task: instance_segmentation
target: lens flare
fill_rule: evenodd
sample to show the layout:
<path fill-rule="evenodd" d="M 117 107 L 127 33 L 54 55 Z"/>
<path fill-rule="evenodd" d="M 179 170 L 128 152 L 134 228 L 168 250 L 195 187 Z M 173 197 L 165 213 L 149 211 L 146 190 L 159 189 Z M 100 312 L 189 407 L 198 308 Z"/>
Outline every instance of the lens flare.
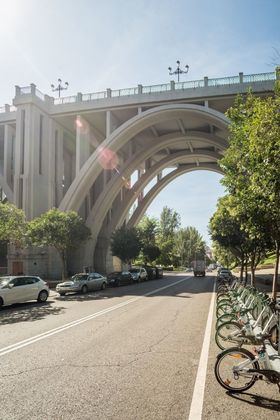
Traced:
<path fill-rule="evenodd" d="M 116 169 L 117 165 L 118 165 L 119 161 L 117 154 L 115 152 L 108 148 L 103 147 L 99 147 L 98 150 L 98 160 L 100 164 L 104 169 L 111 170 Z"/>
<path fill-rule="evenodd" d="M 75 121 L 77 129 L 78 128 L 82 128 L 83 126 L 83 125 L 81 120 L 78 116 Z"/>

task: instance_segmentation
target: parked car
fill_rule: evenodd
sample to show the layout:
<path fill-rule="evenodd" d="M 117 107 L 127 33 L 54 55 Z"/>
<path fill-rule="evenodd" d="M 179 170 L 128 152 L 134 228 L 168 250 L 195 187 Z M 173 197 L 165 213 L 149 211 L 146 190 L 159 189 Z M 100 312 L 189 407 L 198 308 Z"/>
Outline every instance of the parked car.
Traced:
<path fill-rule="evenodd" d="M 144 267 L 147 272 L 148 280 L 152 280 L 156 278 L 156 268 L 151 266 L 146 266 L 145 264 L 145 267 Z"/>
<path fill-rule="evenodd" d="M 109 285 L 111 285 L 116 287 L 122 285 L 128 284 L 132 284 L 133 282 L 133 278 L 132 274 L 128 271 L 116 271 L 107 275 L 108 286 Z"/>
<path fill-rule="evenodd" d="M 222 278 L 228 280 L 230 280 L 232 278 L 232 274 L 230 270 L 226 269 L 221 269 L 218 274 L 218 278 Z"/>
<path fill-rule="evenodd" d="M 16 303 L 20 303 L 32 300 L 36 300 L 39 302 L 44 302 L 48 299 L 49 293 L 49 289 L 48 284 L 39 277 L 35 276 L 8 276 L 0 278 L 0 307 Z"/>
<path fill-rule="evenodd" d="M 161 267 L 155 267 L 156 271 L 156 277 L 157 279 L 162 278 L 163 278 L 163 268 Z"/>
<path fill-rule="evenodd" d="M 132 274 L 133 280 L 134 282 L 138 282 L 143 281 L 148 279 L 148 275 L 146 269 L 142 267 L 134 267 L 128 270 Z"/>
<path fill-rule="evenodd" d="M 90 291 L 101 289 L 102 290 L 106 288 L 107 284 L 107 278 L 98 273 L 95 272 L 91 273 L 81 273 L 73 275 L 70 280 L 57 284 L 56 291 L 63 297 L 66 293 L 73 292 L 80 292 L 84 294 Z"/>

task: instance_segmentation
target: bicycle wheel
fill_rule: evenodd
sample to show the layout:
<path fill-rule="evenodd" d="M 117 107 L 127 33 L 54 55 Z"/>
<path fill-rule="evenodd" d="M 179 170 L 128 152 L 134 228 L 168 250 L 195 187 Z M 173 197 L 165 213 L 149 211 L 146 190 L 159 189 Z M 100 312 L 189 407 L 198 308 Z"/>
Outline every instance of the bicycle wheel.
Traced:
<path fill-rule="evenodd" d="M 222 350 L 230 348 L 235 346 L 241 346 L 243 342 L 243 338 L 242 327 L 236 322 L 229 321 L 222 324 L 218 327 L 215 336 L 215 340 L 218 347 Z"/>
<path fill-rule="evenodd" d="M 231 392 L 242 392 L 247 390 L 253 386 L 257 379 L 256 373 L 250 371 L 250 369 L 259 370 L 259 365 L 252 353 L 244 349 L 232 348 L 224 351 L 218 355 L 214 370 L 216 379 L 222 387 Z"/>
<path fill-rule="evenodd" d="M 278 325 L 274 324 L 269 330 L 269 334 L 271 334 L 271 338 L 270 336 L 269 340 L 272 346 L 275 350 L 278 350 L 279 336 L 279 332 Z"/>
<path fill-rule="evenodd" d="M 232 321 L 236 321 L 237 320 L 237 316 L 235 314 L 231 313 L 221 315 L 216 321 L 216 329 L 222 324 L 226 322 Z"/>
<path fill-rule="evenodd" d="M 232 313 L 233 311 L 233 309 L 232 304 L 228 303 L 224 303 L 218 306 L 217 305 L 216 312 L 217 319 L 218 318 L 222 315 L 226 313 Z"/>

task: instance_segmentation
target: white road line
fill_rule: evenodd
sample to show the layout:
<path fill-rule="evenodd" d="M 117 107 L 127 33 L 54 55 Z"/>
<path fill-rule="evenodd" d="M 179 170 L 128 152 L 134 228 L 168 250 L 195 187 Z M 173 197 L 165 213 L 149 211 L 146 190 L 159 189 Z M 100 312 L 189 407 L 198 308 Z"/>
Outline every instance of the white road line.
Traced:
<path fill-rule="evenodd" d="M 191 406 L 189 416 L 189 420 L 201 420 L 203 406 L 205 385 L 207 370 L 208 358 L 210 342 L 214 306 L 215 294 L 215 282 L 214 284 L 212 295 L 206 327 L 200 358 L 196 379 L 193 394 Z"/>
<path fill-rule="evenodd" d="M 105 309 L 82 318 L 76 320 L 45 332 L 30 338 L 24 340 L 0 349 L 0 357 L 17 350 L 49 337 L 88 321 L 103 315 L 113 311 L 137 301 L 145 297 L 149 296 L 166 289 L 178 284 L 190 278 L 189 276 L 175 282 L 149 292 L 141 296 L 139 296 Z"/>

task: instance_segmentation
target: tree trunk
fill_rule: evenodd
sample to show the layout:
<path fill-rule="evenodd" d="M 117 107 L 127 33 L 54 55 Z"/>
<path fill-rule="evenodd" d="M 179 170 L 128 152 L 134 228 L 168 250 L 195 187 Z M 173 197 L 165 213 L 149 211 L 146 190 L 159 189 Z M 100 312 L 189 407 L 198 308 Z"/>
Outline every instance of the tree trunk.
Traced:
<path fill-rule="evenodd" d="M 248 277 L 248 271 L 247 258 L 245 261 L 245 283 L 244 281 L 245 285 L 247 285 Z"/>
<path fill-rule="evenodd" d="M 67 258 L 66 251 L 62 250 L 63 251 L 59 251 L 60 256 L 62 261 L 63 268 L 62 269 L 62 280 L 64 281 L 68 278 L 67 267 Z"/>
<path fill-rule="evenodd" d="M 279 259 L 280 247 L 280 243 L 278 242 L 276 242 L 276 259 L 274 273 L 272 291 L 272 299 L 275 300 L 276 300 L 278 287 L 278 273 Z"/>
<path fill-rule="evenodd" d="M 242 256 L 241 262 L 240 277 L 240 281 L 242 284 L 243 280 L 244 266 L 244 256 Z"/>
<path fill-rule="evenodd" d="M 254 286 L 255 286 L 255 268 L 253 263 L 251 263 L 251 285 Z"/>
<path fill-rule="evenodd" d="M 251 265 L 250 263 L 251 267 L 251 286 L 255 286 L 255 254 L 253 255 L 251 255 Z"/>

